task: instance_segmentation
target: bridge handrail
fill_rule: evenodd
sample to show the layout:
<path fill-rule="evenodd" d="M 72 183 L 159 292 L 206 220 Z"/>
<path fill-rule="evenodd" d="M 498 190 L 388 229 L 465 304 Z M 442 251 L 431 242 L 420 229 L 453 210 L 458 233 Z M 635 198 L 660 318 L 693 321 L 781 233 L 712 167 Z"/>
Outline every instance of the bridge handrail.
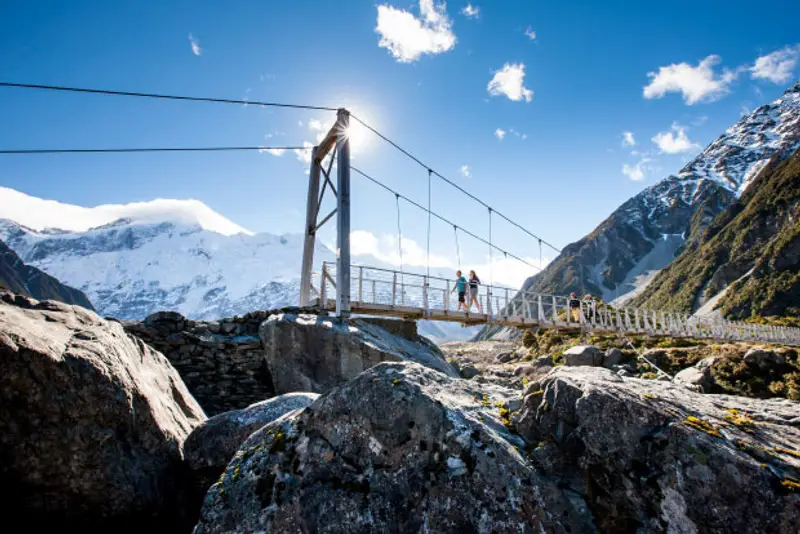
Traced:
<path fill-rule="evenodd" d="M 576 310 L 569 307 L 569 297 L 534 292 L 529 290 L 519 291 L 503 286 L 484 286 L 484 295 L 478 294 L 479 302 L 486 308 L 479 313 L 459 311 L 450 295 L 454 281 L 443 277 L 398 271 L 365 265 L 351 265 L 351 278 L 357 281 L 351 288 L 351 299 L 366 309 L 382 310 L 386 315 L 397 309 L 397 313 L 418 314 L 423 317 L 443 317 L 449 320 L 463 319 L 472 322 L 514 324 L 521 326 L 534 326 L 579 328 L 592 331 L 727 340 L 771 342 L 800 345 L 800 329 L 732 321 L 716 317 L 700 317 L 678 312 L 616 306 L 600 301 L 590 301 L 579 299 L 580 305 Z M 324 262 L 319 293 L 322 306 L 327 306 L 327 284 L 335 288 L 333 275 L 337 267 L 334 262 Z M 390 279 L 380 279 L 381 273 L 391 275 Z M 413 281 L 409 283 L 404 282 L 409 276 Z M 423 284 L 413 283 L 421 279 Z"/>

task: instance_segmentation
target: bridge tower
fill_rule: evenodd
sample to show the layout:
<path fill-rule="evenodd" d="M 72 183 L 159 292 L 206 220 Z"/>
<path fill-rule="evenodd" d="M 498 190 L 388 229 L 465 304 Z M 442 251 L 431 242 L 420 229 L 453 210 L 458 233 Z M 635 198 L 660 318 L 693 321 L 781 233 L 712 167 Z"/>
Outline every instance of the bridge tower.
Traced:
<path fill-rule="evenodd" d="M 350 145 L 348 134 L 350 115 L 348 111 L 342 108 L 337 111 L 337 120 L 320 144 L 313 148 L 309 179 L 304 245 L 301 272 L 300 306 L 309 306 L 311 302 L 312 282 L 312 274 L 317 231 L 336 215 L 337 229 L 336 312 L 341 317 L 348 317 L 350 313 L 350 266 L 351 262 L 350 247 Z M 336 198 L 336 208 L 320 220 L 320 206 L 328 188 Z M 335 187 L 330 175 L 335 157 L 337 161 L 337 174 Z M 326 157 L 333 150 L 327 169 L 322 164 Z"/>

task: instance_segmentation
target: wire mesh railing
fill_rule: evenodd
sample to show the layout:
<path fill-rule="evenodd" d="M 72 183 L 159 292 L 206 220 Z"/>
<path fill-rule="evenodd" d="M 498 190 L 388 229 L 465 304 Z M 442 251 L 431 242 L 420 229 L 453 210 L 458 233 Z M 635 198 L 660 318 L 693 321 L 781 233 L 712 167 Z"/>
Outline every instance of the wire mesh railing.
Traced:
<path fill-rule="evenodd" d="M 462 304 L 455 280 L 368 266 L 352 265 L 350 269 L 351 287 L 350 298 L 353 309 L 361 314 L 370 312 L 444 320 L 492 324 L 505 324 L 526 327 L 550 327 L 582 329 L 588 331 L 740 341 L 769 342 L 800 345 L 800 329 L 796 328 L 756 324 L 656 310 L 612 306 L 596 299 L 581 299 L 517 290 L 503 286 L 481 285 L 473 288 L 467 283 Z M 319 297 L 323 308 L 328 308 L 336 298 L 336 263 L 325 262 L 320 276 Z"/>

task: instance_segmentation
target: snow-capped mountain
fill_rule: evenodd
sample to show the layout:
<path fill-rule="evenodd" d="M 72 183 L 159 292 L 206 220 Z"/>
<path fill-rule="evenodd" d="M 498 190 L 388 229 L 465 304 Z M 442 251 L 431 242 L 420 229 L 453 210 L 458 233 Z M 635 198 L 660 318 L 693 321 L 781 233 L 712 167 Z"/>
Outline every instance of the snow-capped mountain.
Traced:
<path fill-rule="evenodd" d="M 172 310 L 194 319 L 214 319 L 242 314 L 255 310 L 299 304 L 299 277 L 303 243 L 302 235 L 253 234 L 197 201 L 167 200 L 85 208 L 37 198 L 6 188 L 0 188 L 0 238 L 26 262 L 85 292 L 102 315 L 131 320 L 142 319 L 155 311 Z M 438 342 L 467 339 L 476 332 L 456 324 L 420 321 L 419 332 Z M 334 252 L 319 244 L 315 253 L 315 264 L 335 260 Z"/>
<path fill-rule="evenodd" d="M 681 170 L 678 176 L 688 178 L 705 178 L 714 180 L 740 195 L 749 186 L 753 179 L 765 166 L 774 154 L 791 154 L 800 142 L 800 80 L 774 102 L 759 107 L 736 123 Z"/>
<path fill-rule="evenodd" d="M 0 236 L 23 260 L 85 293 L 101 314 L 122 319 L 140 319 L 155 311 L 173 310 L 196 319 L 216 318 L 298 303 L 299 298 L 299 272 L 303 238 L 299 235 L 252 234 L 197 201 L 158 200 L 153 202 L 85 208 L 39 199 L 5 188 L 0 189 Z M 335 260 L 333 253 L 321 244 L 316 251 L 316 261 Z M 97 227 L 85 228 L 97 222 Z"/>
<path fill-rule="evenodd" d="M 523 289 L 563 294 L 573 291 L 596 293 L 606 300 L 626 301 L 640 292 L 657 273 L 672 261 L 688 240 L 697 239 L 715 216 L 736 200 L 773 157 L 785 158 L 800 146 L 800 81 L 772 103 L 758 108 L 737 122 L 682 169 L 677 176 L 670 176 L 646 189 L 623 204 L 591 233 L 579 241 L 570 245 L 541 273 L 527 280 Z"/>

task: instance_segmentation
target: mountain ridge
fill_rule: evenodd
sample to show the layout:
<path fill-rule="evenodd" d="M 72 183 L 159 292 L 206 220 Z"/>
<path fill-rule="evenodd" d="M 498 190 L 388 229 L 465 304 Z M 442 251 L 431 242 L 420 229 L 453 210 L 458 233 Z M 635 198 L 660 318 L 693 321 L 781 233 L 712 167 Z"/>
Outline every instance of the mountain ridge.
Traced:
<path fill-rule="evenodd" d="M 55 300 L 69 304 L 75 304 L 94 311 L 95 309 L 90 301 L 83 292 L 60 282 L 59 280 L 32 266 L 25 264 L 13 250 L 0 239 L 0 285 L 18 294 L 34 298 L 38 300 Z"/>

